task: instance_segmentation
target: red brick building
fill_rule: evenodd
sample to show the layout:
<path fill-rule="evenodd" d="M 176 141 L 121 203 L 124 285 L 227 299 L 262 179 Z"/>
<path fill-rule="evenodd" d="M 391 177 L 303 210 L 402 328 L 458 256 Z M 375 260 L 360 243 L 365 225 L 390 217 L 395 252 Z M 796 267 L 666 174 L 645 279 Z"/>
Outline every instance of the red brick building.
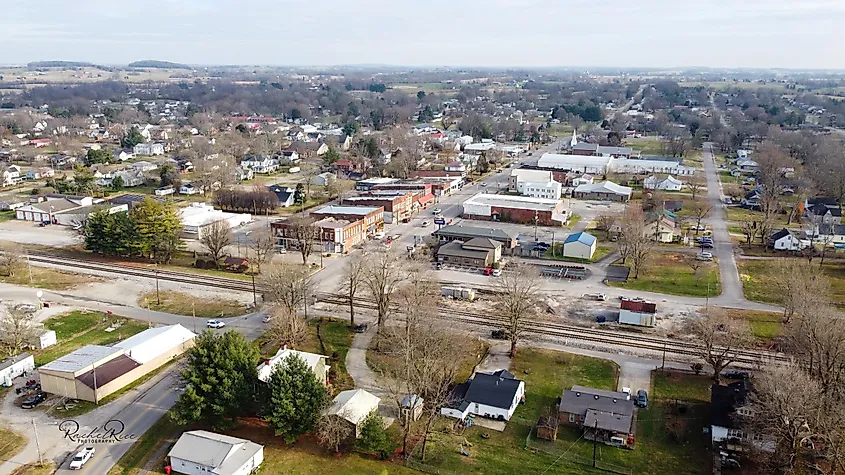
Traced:
<path fill-rule="evenodd" d="M 497 195 L 480 193 L 465 201 L 463 205 L 463 218 L 470 219 L 527 224 L 536 224 L 544 226 L 563 226 L 569 221 L 569 211 L 563 207 L 563 201 L 557 200 L 536 198 L 521 196 Z"/>
<path fill-rule="evenodd" d="M 342 205 L 357 206 L 382 207 L 384 210 L 384 223 L 391 224 L 397 222 L 401 222 L 411 217 L 413 210 L 413 193 L 399 191 L 400 194 L 390 194 L 384 195 L 372 192 L 364 194 L 361 196 L 348 198 L 343 201 Z"/>
<path fill-rule="evenodd" d="M 333 218 L 337 220 L 346 220 L 352 222 L 360 220 L 364 221 L 367 233 L 372 233 L 383 229 L 384 225 L 384 208 L 381 206 L 374 207 L 352 206 L 333 206 L 329 205 L 312 212 L 311 216 L 319 220 L 327 218 Z"/>
<path fill-rule="evenodd" d="M 367 241 L 367 228 L 363 219 L 353 221 L 331 218 L 325 218 L 314 223 L 314 249 L 322 252 L 337 253 L 345 253 L 350 251 L 353 247 Z M 287 220 L 280 220 L 271 223 L 271 229 L 279 248 L 292 251 L 297 249 L 298 244 L 288 227 Z"/>

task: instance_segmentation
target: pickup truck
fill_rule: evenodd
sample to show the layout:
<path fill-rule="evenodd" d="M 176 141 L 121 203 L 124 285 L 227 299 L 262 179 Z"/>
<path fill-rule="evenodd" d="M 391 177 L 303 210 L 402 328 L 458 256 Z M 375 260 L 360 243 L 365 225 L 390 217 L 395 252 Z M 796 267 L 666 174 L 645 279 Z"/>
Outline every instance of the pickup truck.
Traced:
<path fill-rule="evenodd" d="M 70 463 L 70 470 L 77 470 L 82 469 L 85 464 L 92 458 L 95 452 L 95 447 L 86 447 L 75 454 Z"/>

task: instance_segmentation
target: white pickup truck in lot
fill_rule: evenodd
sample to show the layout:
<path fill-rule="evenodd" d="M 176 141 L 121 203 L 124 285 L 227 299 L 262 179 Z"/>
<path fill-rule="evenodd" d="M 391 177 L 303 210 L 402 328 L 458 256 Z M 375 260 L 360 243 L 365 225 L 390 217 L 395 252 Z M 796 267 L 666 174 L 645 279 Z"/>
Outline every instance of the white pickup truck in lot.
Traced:
<path fill-rule="evenodd" d="M 75 456 L 71 460 L 69 468 L 72 470 L 77 470 L 82 469 L 85 464 L 92 458 L 95 452 L 95 447 L 85 447 L 85 448 L 77 452 Z"/>

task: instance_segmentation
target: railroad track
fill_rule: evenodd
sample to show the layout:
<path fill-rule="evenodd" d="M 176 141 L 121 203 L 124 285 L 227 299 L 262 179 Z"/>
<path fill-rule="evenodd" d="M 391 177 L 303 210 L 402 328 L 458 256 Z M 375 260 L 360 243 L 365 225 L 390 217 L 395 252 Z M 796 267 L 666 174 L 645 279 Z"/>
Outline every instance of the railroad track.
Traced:
<path fill-rule="evenodd" d="M 556 337 L 598 344 L 619 346 L 689 356 L 698 356 L 704 348 L 700 345 L 689 342 L 610 330 L 595 329 L 557 323 L 532 320 L 526 320 L 525 325 L 526 332 L 539 335 Z M 496 329 L 506 326 L 507 322 L 505 318 L 449 308 L 441 308 L 439 314 L 440 318 Z M 739 349 L 731 352 L 734 360 L 741 363 L 754 365 L 767 361 L 786 362 L 790 359 L 784 355 L 763 351 Z M 343 295 L 327 293 L 317 293 L 317 301 L 331 304 L 348 305 L 348 301 Z M 374 302 L 368 299 L 357 299 L 356 306 L 371 309 L 376 309 Z"/>
<path fill-rule="evenodd" d="M 235 279 L 187 273 L 110 263 L 104 263 L 74 258 L 61 257 L 49 254 L 37 253 L 29 253 L 29 261 L 65 267 L 92 270 L 121 275 L 141 277 L 217 288 L 222 289 L 249 292 L 255 291 L 260 293 L 262 289 L 257 284 L 254 290 L 252 283 Z"/>

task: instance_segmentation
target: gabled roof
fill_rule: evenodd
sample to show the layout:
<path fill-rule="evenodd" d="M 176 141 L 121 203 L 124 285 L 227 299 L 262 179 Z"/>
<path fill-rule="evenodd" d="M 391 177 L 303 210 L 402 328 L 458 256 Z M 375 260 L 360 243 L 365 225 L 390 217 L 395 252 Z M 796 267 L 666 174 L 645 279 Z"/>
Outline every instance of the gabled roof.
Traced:
<path fill-rule="evenodd" d="M 502 246 L 500 242 L 484 237 L 475 237 L 464 243 L 463 246 L 464 249 L 476 249 L 493 250 L 498 248 Z"/>
<path fill-rule="evenodd" d="M 258 373 L 258 377 L 261 381 L 268 382 L 274 368 L 283 362 L 288 358 L 293 356 L 301 358 L 312 371 L 318 365 L 320 361 L 328 358 L 327 356 L 290 349 L 282 348 L 271 358 L 263 364 L 259 365 L 257 369 Z"/>
<path fill-rule="evenodd" d="M 559 407 L 559 412 L 582 415 L 585 419 L 584 425 L 586 426 L 588 417 L 591 426 L 597 426 L 601 429 L 628 433 L 631 427 L 634 410 L 634 405 L 627 394 L 620 392 L 603 390 L 580 386 L 573 386 L 571 390 L 563 390 Z"/>
<path fill-rule="evenodd" d="M 332 404 L 326 411 L 326 415 L 337 415 L 357 426 L 372 410 L 377 409 L 380 402 L 380 398 L 362 389 L 351 390 L 343 391 L 336 396 Z"/>
<path fill-rule="evenodd" d="M 730 428 L 734 427 L 736 424 L 732 416 L 737 408 L 744 406 L 747 402 L 748 394 L 749 390 L 746 381 L 742 380 L 726 385 L 711 385 L 711 420 L 713 425 Z"/>
<path fill-rule="evenodd" d="M 585 193 L 610 193 L 628 196 L 632 195 L 632 188 L 624 186 L 608 181 L 591 184 L 582 184 L 575 188 L 574 192 Z"/>
<path fill-rule="evenodd" d="M 285 186 L 272 185 L 267 188 L 276 195 L 280 202 L 284 203 L 291 199 L 295 193 L 295 189 Z"/>
<path fill-rule="evenodd" d="M 165 326 L 148 329 L 115 344 L 114 347 L 124 349 L 129 357 L 142 364 L 154 359 L 178 346 L 194 339 L 196 335 L 178 323 L 173 325 Z"/>
<path fill-rule="evenodd" d="M 771 239 L 773 242 L 781 239 L 787 236 L 792 236 L 792 232 L 785 228 L 783 228 L 783 229 L 773 234 L 772 233 Z"/>
<path fill-rule="evenodd" d="M 595 237 L 585 232 L 580 232 L 578 233 L 570 234 L 564 242 L 564 244 L 578 242 L 588 246 L 592 246 L 596 241 Z"/>
<path fill-rule="evenodd" d="M 500 228 L 467 226 L 460 224 L 443 226 L 433 234 L 440 236 L 479 237 L 488 237 L 492 239 L 503 240 L 515 240 L 519 235 Z"/>
<path fill-rule="evenodd" d="M 173 457 L 191 462 L 207 467 L 213 467 L 212 474 L 217 475 L 227 475 L 236 473 L 246 461 L 250 459 L 258 452 L 263 450 L 263 446 L 247 440 L 201 430 L 184 432 L 177 442 L 168 453 L 168 457 Z"/>
<path fill-rule="evenodd" d="M 469 386 L 463 399 L 470 403 L 476 403 L 504 409 L 509 409 L 516 395 L 522 381 L 515 379 L 514 375 L 504 370 L 501 370 L 493 373 L 476 373 L 472 379 L 468 381 Z"/>

